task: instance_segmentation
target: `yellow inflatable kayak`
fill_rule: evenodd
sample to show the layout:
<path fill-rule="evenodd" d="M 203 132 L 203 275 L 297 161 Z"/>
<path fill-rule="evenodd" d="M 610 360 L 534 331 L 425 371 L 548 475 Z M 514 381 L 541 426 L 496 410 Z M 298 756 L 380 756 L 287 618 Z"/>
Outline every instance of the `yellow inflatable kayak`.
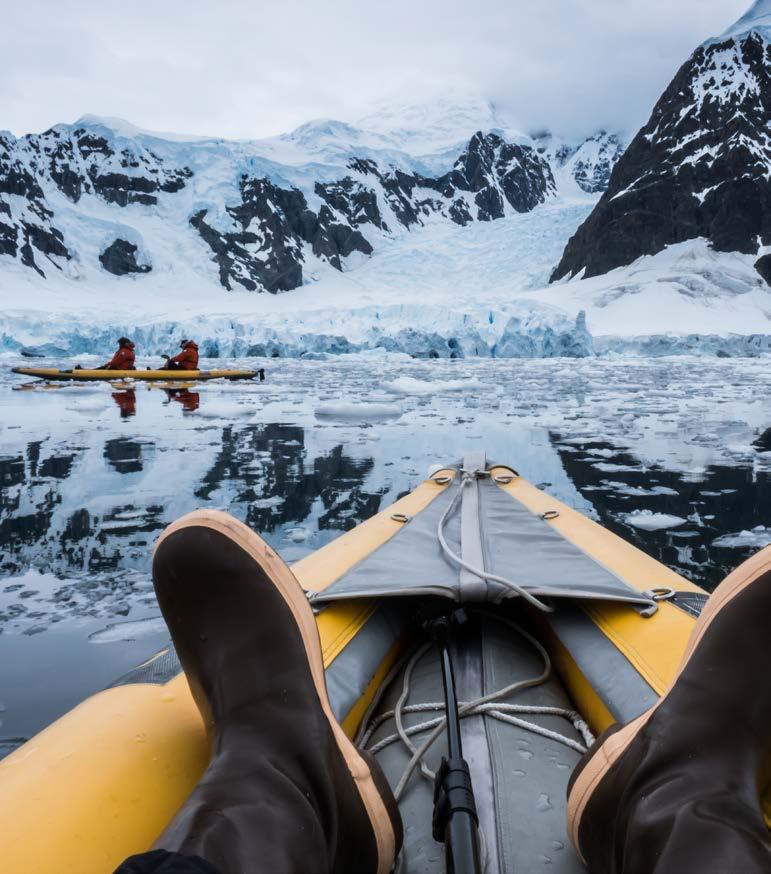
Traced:
<path fill-rule="evenodd" d="M 673 676 L 707 594 L 660 563 L 518 476 L 514 470 L 471 457 L 440 470 L 395 504 L 294 565 L 293 570 L 315 606 L 332 706 L 348 734 L 377 756 L 392 785 L 398 781 L 411 755 L 394 734 L 393 708 L 403 688 L 409 687 L 408 704 L 429 707 L 442 699 L 440 666 L 413 619 L 426 604 L 461 602 L 470 616 L 470 636 L 455 658 L 460 700 L 472 700 L 544 671 L 544 659 L 551 660 L 546 679 L 499 704 L 516 708 L 529 729 L 487 713 L 464 719 L 464 749 L 469 759 L 488 853 L 487 872 L 542 870 L 548 858 L 550 872 L 579 874 L 583 869 L 566 836 L 565 791 L 569 775 L 591 738 L 615 721 L 631 720 L 655 702 Z M 127 855 L 148 849 L 177 811 L 206 767 L 209 753 L 203 727 L 173 650 L 167 648 L 102 692 L 91 697 L 0 762 L 0 838 L 4 874 L 50 874 L 61 871 L 96 874 L 112 871 Z M 405 826 L 404 871 L 442 872 L 444 858 L 431 836 L 431 784 L 414 773 L 399 804 Z M 406 708 L 403 724 L 413 726 L 432 715 Z M 555 612 L 543 613 L 530 606 L 530 599 L 549 601 Z M 443 751 L 441 739 L 426 757 L 434 769 Z M 427 731 L 411 738 L 417 747 Z"/>
<path fill-rule="evenodd" d="M 213 370 L 207 371 L 129 370 L 80 369 L 64 370 L 53 368 L 38 368 L 16 367 L 11 371 L 18 374 L 50 381 L 119 381 L 123 380 L 146 381 L 167 381 L 171 380 L 204 381 L 220 379 L 233 380 L 248 380 L 264 374 L 262 370 Z"/>

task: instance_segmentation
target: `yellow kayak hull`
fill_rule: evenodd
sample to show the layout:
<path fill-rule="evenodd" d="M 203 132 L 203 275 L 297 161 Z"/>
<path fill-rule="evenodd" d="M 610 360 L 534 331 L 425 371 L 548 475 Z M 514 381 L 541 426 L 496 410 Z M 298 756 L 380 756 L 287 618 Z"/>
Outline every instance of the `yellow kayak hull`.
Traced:
<path fill-rule="evenodd" d="M 183 674 L 156 684 L 139 673 L 125 683 L 94 695 L 0 762 L 0 843 L 5 874 L 51 874 L 56 871 L 102 874 L 113 870 L 126 856 L 147 850 L 174 816 L 205 770 L 209 757 L 209 743 Z M 335 688 L 340 703 L 335 710 L 347 733 L 353 737 L 377 689 L 401 652 L 406 627 L 384 613 L 387 599 L 331 602 L 317 618 L 330 696 Z M 612 645 L 632 679 L 661 696 L 674 676 L 697 618 L 674 604 L 663 600 L 654 616 L 645 617 L 627 605 L 591 600 L 580 606 L 584 620 L 606 648 Z M 641 592 L 655 585 L 703 597 L 702 590 L 611 532 L 517 476 L 499 485 L 514 500 L 538 515 L 544 514 L 561 535 Z M 398 534 L 448 488 L 447 478 L 428 479 L 398 502 L 293 566 L 294 573 L 305 589 L 322 592 Z M 540 637 L 549 649 L 568 696 L 596 733 L 614 722 L 614 702 L 591 677 L 584 654 L 545 622 Z M 351 664 L 365 664 L 352 681 Z"/>
<path fill-rule="evenodd" d="M 197 382 L 220 379 L 233 380 L 252 380 L 258 375 L 258 371 L 246 370 L 174 371 L 164 370 L 115 370 L 93 369 L 64 370 L 53 368 L 38 368 L 16 367 L 12 372 L 22 375 L 50 381 L 116 381 L 127 380 L 151 382 L 156 381 L 176 381 L 180 380 Z"/>

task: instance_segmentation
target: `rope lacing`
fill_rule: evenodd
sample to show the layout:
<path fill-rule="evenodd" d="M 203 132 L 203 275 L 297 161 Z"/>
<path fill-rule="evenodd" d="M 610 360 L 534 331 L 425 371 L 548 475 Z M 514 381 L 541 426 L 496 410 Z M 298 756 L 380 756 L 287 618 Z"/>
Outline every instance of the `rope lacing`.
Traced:
<path fill-rule="evenodd" d="M 475 567 L 458 555 L 448 544 L 444 536 L 444 529 L 447 523 L 462 501 L 463 490 L 471 485 L 477 478 L 489 476 L 489 472 L 481 470 L 470 470 L 462 467 L 457 469 L 461 477 L 460 486 L 440 520 L 437 529 L 437 538 L 444 554 L 450 561 L 483 580 L 496 583 L 509 589 L 536 608 L 544 612 L 554 612 L 554 607 L 545 603 L 529 592 L 524 586 L 504 577 L 490 573 L 481 568 Z"/>
<path fill-rule="evenodd" d="M 380 686 L 363 719 L 355 744 L 373 755 L 400 740 L 412 755 L 394 790 L 396 801 L 400 800 L 413 773 L 419 767 L 423 777 L 432 783 L 436 774 L 422 761 L 428 750 L 443 733 L 446 723 L 446 716 L 441 716 L 407 727 L 403 724 L 403 715 L 409 713 L 432 712 L 441 713 L 445 711 L 444 701 L 408 705 L 413 669 L 433 645 L 430 640 L 396 662 Z M 475 614 L 503 623 L 530 643 L 540 655 L 544 666 L 540 674 L 534 677 L 517 681 L 501 689 L 471 701 L 459 703 L 458 713 L 461 719 L 479 715 L 487 716 L 557 742 L 581 754 L 585 753 L 595 738 L 585 720 L 575 711 L 565 708 L 534 705 L 515 705 L 500 701 L 519 691 L 543 684 L 552 674 L 551 660 L 545 648 L 530 634 L 513 621 L 485 610 L 475 610 Z M 574 739 L 512 714 L 544 715 L 562 717 L 570 721 L 583 740 L 583 744 Z M 401 693 L 393 710 L 373 716 L 385 692 L 404 667 L 404 673 Z M 393 717 L 397 731 L 368 747 L 373 734 L 383 724 Z M 430 730 L 428 737 L 417 747 L 412 743 L 411 736 Z M 401 870 L 404 860 L 400 858 L 397 870 Z M 484 840 L 480 828 L 480 841 Z"/>

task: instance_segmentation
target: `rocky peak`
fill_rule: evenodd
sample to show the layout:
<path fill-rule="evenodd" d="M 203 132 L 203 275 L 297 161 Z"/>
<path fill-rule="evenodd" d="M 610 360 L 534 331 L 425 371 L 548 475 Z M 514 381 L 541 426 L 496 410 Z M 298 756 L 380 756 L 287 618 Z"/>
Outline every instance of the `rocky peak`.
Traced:
<path fill-rule="evenodd" d="M 578 275 L 594 276 L 663 250 L 666 246 L 699 237 L 707 238 L 716 250 L 755 254 L 760 245 L 771 245 L 771 46 L 763 33 L 751 28 L 746 34 L 705 42 L 680 69 L 654 108 L 650 119 L 615 166 L 608 188 L 591 215 L 571 239 L 552 279 Z"/>
<path fill-rule="evenodd" d="M 178 251 L 196 250 L 205 257 L 195 260 L 210 279 L 207 261 L 215 263 L 214 277 L 224 288 L 277 293 L 297 288 L 325 267 L 348 270 L 379 247 L 385 238 L 442 220 L 463 226 L 530 211 L 557 193 L 553 157 L 518 133 L 513 143 L 501 129 L 482 128 L 458 141 L 458 132 L 472 130 L 470 119 L 495 122 L 490 105 L 479 106 L 472 101 L 454 112 L 444 104 L 433 114 L 413 109 L 404 119 L 405 127 L 376 132 L 337 122 L 313 122 L 284 137 L 248 143 L 149 133 L 118 119 L 86 117 L 71 125 L 58 125 L 42 133 L 17 138 L 0 132 L 0 270 L 16 262 L 46 278 L 53 268 L 73 277 L 87 276 L 92 269 L 139 278 L 155 263 L 152 239 L 143 239 L 141 229 L 146 215 L 163 223 L 164 233 L 180 234 Z M 587 159 L 583 170 L 588 191 L 602 185 L 601 177 Z M 463 142 L 445 152 L 425 151 L 452 142 Z M 92 205 L 99 200 L 98 220 Z"/>
<path fill-rule="evenodd" d="M 391 167 L 381 168 L 373 159 L 352 159 L 348 164 L 349 174 L 333 182 L 316 182 L 313 193 L 323 202 L 318 211 L 312 210 L 300 189 L 280 187 L 266 178 L 242 177 L 240 203 L 226 207 L 230 222 L 216 227 L 208 223 L 205 210 L 193 216 L 190 221 L 211 248 L 223 286 L 229 289 L 236 283 L 248 289 L 274 293 L 298 287 L 304 280 L 303 267 L 310 255 L 342 271 L 347 258 L 356 253 L 369 256 L 382 235 L 421 225 L 431 216 L 440 216 L 459 225 L 500 218 L 509 210 L 528 212 L 555 192 L 554 181 L 548 163 L 530 147 L 510 144 L 494 133 L 476 133 L 449 173 L 433 178 Z"/>

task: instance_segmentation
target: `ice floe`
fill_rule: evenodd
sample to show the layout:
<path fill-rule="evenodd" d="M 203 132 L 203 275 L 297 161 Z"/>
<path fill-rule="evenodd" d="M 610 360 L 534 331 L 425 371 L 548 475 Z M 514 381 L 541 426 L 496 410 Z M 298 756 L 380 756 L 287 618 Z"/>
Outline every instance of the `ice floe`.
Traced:
<path fill-rule="evenodd" d="M 674 528 L 686 524 L 687 520 L 681 517 L 664 513 L 658 513 L 647 510 L 637 510 L 624 515 L 624 521 L 628 524 L 636 528 L 648 531 L 655 531 Z"/>
<path fill-rule="evenodd" d="M 723 535 L 713 540 L 712 545 L 717 547 L 730 548 L 752 548 L 759 549 L 771 544 L 771 527 L 767 527 L 760 525 L 748 531 L 745 530 L 732 534 Z"/>
<path fill-rule="evenodd" d="M 315 415 L 320 418 L 359 421 L 374 421 L 399 417 L 402 413 L 401 407 L 391 404 L 361 402 L 363 403 L 349 403 L 323 404 L 315 408 Z"/>

